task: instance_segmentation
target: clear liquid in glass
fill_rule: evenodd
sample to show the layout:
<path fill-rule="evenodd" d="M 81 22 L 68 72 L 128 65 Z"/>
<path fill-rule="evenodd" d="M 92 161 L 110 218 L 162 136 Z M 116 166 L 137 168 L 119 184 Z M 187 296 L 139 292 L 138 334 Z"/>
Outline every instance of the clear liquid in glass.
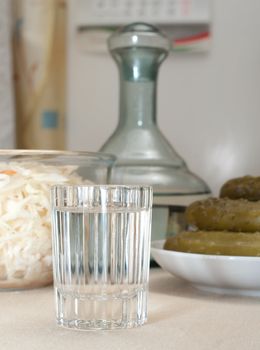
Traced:
<path fill-rule="evenodd" d="M 94 210 L 61 208 L 53 210 L 53 235 L 55 293 L 57 309 L 57 323 L 69 328 L 92 329 L 102 329 L 125 328 L 141 325 L 147 320 L 147 290 L 149 270 L 150 240 L 150 211 L 142 209 L 117 209 L 102 211 L 98 208 Z"/>

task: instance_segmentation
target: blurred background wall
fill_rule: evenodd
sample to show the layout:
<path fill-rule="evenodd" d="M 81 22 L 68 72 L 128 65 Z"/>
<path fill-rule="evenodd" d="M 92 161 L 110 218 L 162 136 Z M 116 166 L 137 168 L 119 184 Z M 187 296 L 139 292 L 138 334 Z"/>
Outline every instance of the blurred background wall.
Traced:
<path fill-rule="evenodd" d="M 78 3 L 86 0 L 0 0 L 0 147 L 45 148 L 98 151 L 102 145 L 114 130 L 118 121 L 118 101 L 119 95 L 117 67 L 108 52 L 99 53 L 86 51 L 86 44 L 77 27 L 79 10 Z M 251 0 L 250 3 L 240 0 L 209 0 L 212 7 L 210 25 L 211 33 L 210 48 L 205 52 L 195 53 L 173 52 L 162 65 L 159 73 L 157 119 L 160 128 L 174 148 L 186 161 L 190 169 L 203 178 L 216 194 L 220 186 L 226 179 L 247 174 L 259 175 L 260 171 L 259 151 L 260 147 L 260 40 L 259 36 L 260 4 L 259 0 Z M 10 3 L 12 3 L 13 31 L 11 40 L 9 19 Z M 15 97 L 12 96 L 11 71 L 14 65 L 14 83 Z M 10 49 L 11 41 L 14 50 L 12 59 Z M 15 109 L 16 123 L 13 118 Z"/>

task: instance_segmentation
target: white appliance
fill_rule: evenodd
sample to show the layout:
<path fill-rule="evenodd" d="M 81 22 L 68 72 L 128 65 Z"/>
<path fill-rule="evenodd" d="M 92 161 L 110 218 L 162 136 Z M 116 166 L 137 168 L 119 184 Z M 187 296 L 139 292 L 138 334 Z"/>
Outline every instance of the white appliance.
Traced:
<path fill-rule="evenodd" d="M 260 50 L 259 25 L 260 1 L 252 0 L 249 5 L 244 1 L 228 2 L 224 0 L 212 1 L 212 17 L 207 17 L 212 29 L 212 38 L 208 51 L 199 53 L 172 53 L 161 68 L 159 78 L 157 115 L 159 127 L 178 153 L 185 159 L 189 167 L 209 184 L 214 194 L 218 193 L 220 185 L 228 178 L 249 174 L 260 175 L 260 159 L 259 155 L 260 143 Z M 71 0 L 69 11 L 70 16 L 69 31 L 69 79 L 68 88 L 67 149 L 97 151 L 115 129 L 118 119 L 118 73 L 113 60 L 105 50 L 94 50 L 89 39 L 84 47 L 84 37 L 78 27 L 84 26 L 84 16 L 79 17 L 80 7 L 79 2 Z M 103 43 L 104 39 L 102 35 L 93 39 L 96 44 Z"/>

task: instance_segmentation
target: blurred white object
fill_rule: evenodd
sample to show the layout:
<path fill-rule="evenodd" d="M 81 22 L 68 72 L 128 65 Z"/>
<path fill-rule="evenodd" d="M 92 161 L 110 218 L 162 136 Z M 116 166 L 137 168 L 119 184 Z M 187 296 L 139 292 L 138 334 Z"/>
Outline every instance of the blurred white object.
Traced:
<path fill-rule="evenodd" d="M 12 72 L 11 65 L 12 67 L 11 50 L 11 37 L 10 14 L 10 1 L 6 0 L 0 0 L 0 148 L 13 148 L 15 145 L 15 132 L 14 109 L 13 99 L 12 76 Z"/>
<path fill-rule="evenodd" d="M 140 22 L 144 21 L 149 23 L 158 24 L 187 24 L 208 23 L 210 19 L 210 0 L 163 0 L 157 1 L 121 0 L 120 1 L 110 0 L 76 0 L 76 6 L 78 11 L 76 21 L 79 26 L 92 26 L 123 25 L 132 22 Z"/>

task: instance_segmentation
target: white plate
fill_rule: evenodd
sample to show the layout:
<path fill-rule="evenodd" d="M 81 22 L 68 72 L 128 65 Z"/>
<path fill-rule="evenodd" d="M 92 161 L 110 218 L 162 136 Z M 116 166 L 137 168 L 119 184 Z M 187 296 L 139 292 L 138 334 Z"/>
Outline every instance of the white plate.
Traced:
<path fill-rule="evenodd" d="M 165 250 L 163 248 L 164 241 L 153 241 L 151 247 L 151 253 L 155 261 L 166 271 L 182 279 L 187 281 L 197 288 L 206 291 L 224 294 L 255 296 L 260 296 L 260 257 L 221 256 L 178 252 Z"/>

